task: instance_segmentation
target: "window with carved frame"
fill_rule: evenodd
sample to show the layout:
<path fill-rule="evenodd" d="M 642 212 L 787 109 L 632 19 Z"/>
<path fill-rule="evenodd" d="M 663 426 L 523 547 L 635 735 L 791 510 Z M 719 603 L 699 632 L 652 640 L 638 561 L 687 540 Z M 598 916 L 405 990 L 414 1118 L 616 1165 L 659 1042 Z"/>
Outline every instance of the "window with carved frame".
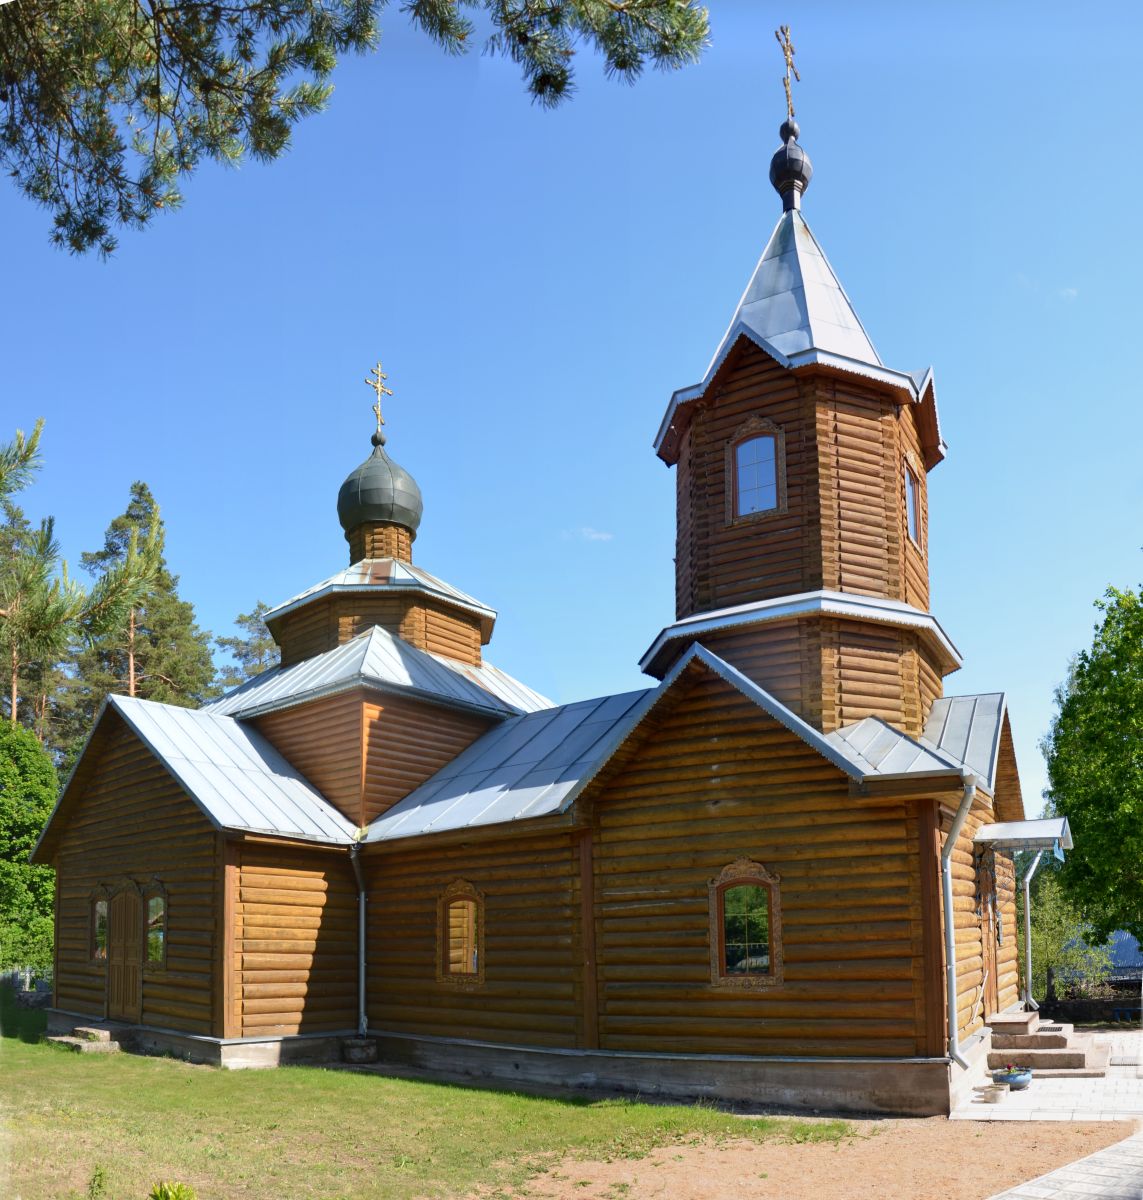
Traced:
<path fill-rule="evenodd" d="M 726 520 L 728 524 L 764 518 L 786 511 L 785 435 L 781 428 L 766 418 L 752 417 L 739 428 L 727 443 L 725 461 L 726 497 Z"/>
<path fill-rule="evenodd" d="M 910 539 L 919 549 L 923 547 L 923 535 L 921 519 L 921 490 L 920 477 L 909 457 L 904 460 L 904 476 L 906 527 Z"/>
<path fill-rule="evenodd" d="M 106 890 L 100 890 L 92 893 L 90 900 L 89 945 L 90 957 L 95 963 L 106 964 L 108 956 L 109 898 Z"/>
<path fill-rule="evenodd" d="M 166 890 L 162 883 L 154 879 L 143 891 L 144 915 L 144 932 L 143 963 L 146 968 L 156 970 L 165 969 L 167 954 L 168 910 L 168 900 Z"/>
<path fill-rule="evenodd" d="M 727 866 L 709 884 L 710 947 L 712 984 L 718 987 L 751 990 L 774 986 L 783 980 L 783 961 L 779 877 L 757 862 L 743 857 Z"/>
<path fill-rule="evenodd" d="M 467 881 L 458 880 L 447 887 L 438 901 L 438 930 L 437 981 L 453 987 L 466 988 L 478 987 L 484 983 L 484 894 Z"/>

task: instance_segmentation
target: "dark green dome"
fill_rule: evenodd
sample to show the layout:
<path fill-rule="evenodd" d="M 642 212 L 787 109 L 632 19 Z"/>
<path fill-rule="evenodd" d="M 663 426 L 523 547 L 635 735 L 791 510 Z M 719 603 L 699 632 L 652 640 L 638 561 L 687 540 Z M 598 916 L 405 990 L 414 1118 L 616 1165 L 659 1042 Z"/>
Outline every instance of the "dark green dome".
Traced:
<path fill-rule="evenodd" d="M 339 492 L 337 504 L 338 516 L 346 535 L 363 523 L 386 522 L 403 526 L 415 533 L 423 516 L 423 503 L 420 489 L 411 475 L 388 457 L 384 449 L 384 435 L 377 431 L 372 438 L 375 449 L 371 455 L 347 477 Z"/>

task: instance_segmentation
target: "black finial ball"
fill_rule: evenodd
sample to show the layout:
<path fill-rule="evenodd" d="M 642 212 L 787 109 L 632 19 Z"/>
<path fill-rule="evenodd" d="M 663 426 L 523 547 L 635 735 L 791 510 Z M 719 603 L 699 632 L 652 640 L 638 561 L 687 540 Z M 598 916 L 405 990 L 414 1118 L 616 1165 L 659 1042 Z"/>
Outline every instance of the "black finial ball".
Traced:
<path fill-rule="evenodd" d="M 386 442 L 386 438 L 384 434 L 381 430 L 376 430 L 371 437 L 371 443 L 376 447 L 383 446 Z"/>
<path fill-rule="evenodd" d="M 800 133 L 800 128 L 795 120 L 791 117 L 784 122 L 780 128 L 780 139 L 785 143 L 798 138 Z"/>
<path fill-rule="evenodd" d="M 782 145 L 772 157 L 769 173 L 770 182 L 782 198 L 784 210 L 800 208 L 800 197 L 811 181 L 813 170 L 809 157 L 796 140 L 799 131 L 796 122 L 789 120 L 781 126 Z"/>

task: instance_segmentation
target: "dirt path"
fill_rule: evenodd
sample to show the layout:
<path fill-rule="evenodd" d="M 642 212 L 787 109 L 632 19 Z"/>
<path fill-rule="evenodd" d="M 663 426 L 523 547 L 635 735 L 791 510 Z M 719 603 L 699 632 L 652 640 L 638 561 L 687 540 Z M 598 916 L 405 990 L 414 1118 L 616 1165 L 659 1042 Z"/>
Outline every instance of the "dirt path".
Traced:
<path fill-rule="evenodd" d="M 963 1200 L 979 1200 L 1111 1145 L 1135 1132 L 1135 1123 L 1008 1122 L 984 1123 L 935 1119 L 854 1121 L 858 1135 L 839 1144 L 756 1144 L 744 1141 L 723 1146 L 703 1145 L 667 1147 L 640 1159 L 596 1162 L 567 1159 L 514 1194 L 534 1200 L 655 1200 L 712 1200 L 726 1196 L 738 1200 Z"/>

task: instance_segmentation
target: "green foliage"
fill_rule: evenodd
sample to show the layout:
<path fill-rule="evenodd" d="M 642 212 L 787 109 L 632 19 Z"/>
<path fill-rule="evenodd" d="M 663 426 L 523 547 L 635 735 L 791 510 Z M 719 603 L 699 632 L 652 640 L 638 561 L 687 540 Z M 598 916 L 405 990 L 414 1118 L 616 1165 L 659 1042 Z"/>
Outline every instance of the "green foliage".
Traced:
<path fill-rule="evenodd" d="M 1097 943 L 1091 924 L 1086 922 L 1063 888 L 1058 871 L 1049 869 L 1034 877 L 1031 896 L 1032 997 L 1041 1001 L 1047 993 L 1047 971 L 1051 968 L 1057 981 L 1056 991 L 1061 997 L 1070 994 L 1080 995 L 1104 981 L 1111 967 L 1111 956 L 1107 947 Z M 1025 974 L 1023 927 L 1023 890 L 1018 893 L 1018 945 L 1021 975 Z"/>
<path fill-rule="evenodd" d="M 46 970 L 51 967 L 54 929 L 54 871 L 49 867 L 29 864 L 28 858 L 54 806 L 58 792 L 57 774 L 50 758 L 32 732 L 7 722 L 0 722 L 0 967 L 25 966 Z"/>
<path fill-rule="evenodd" d="M 252 612 L 238 615 L 234 622 L 241 631 L 241 635 L 232 637 L 220 637 L 216 639 L 216 646 L 230 655 L 234 661 L 221 670 L 218 680 L 219 686 L 226 691 L 236 687 L 263 672 L 277 666 L 280 660 L 279 650 L 264 622 L 264 617 L 269 608 L 265 602 L 258 600 Z"/>
<path fill-rule="evenodd" d="M 148 585 L 156 567 L 159 553 L 157 517 L 142 533 L 135 531 L 125 544 L 119 562 L 87 590 L 70 577 L 54 534 L 54 521 L 48 516 L 35 528 L 9 498 L 15 487 L 25 485 L 39 464 L 37 449 L 41 422 L 27 440 L 19 430 L 14 440 L 0 450 L 0 474 L 9 493 L 2 498 L 6 521 L 0 535 L 0 651 L 8 684 L 8 715 L 13 722 L 20 718 L 20 674 L 31 665 L 42 673 L 62 657 L 74 641 L 94 639 L 121 620 Z"/>
<path fill-rule="evenodd" d="M 205 159 L 235 164 L 245 155 L 271 161 L 287 148 L 293 124 L 324 107 L 333 89 L 327 80 L 340 54 L 370 50 L 379 40 L 377 17 L 387 0 L 249 0 L 222 5 L 171 0 L 141 5 L 132 0 L 20 0 L 0 6 L 0 160 L 26 195 L 53 212 L 55 242 L 77 252 L 114 249 L 116 227 L 143 227 L 156 211 L 180 205 L 179 181 Z M 707 40 L 708 14 L 692 0 L 408 0 L 401 9 L 448 53 L 461 53 L 475 42 L 475 26 L 462 10 L 479 8 L 494 30 L 486 45 L 521 66 L 528 92 L 543 105 L 555 104 L 573 89 L 572 60 L 580 43 L 602 52 L 607 73 L 632 82 L 649 62 L 671 69 L 696 60 Z"/>
<path fill-rule="evenodd" d="M 196 1200 L 196 1194 L 192 1188 L 180 1182 L 158 1182 L 153 1187 L 148 1196 L 148 1200 Z"/>
<path fill-rule="evenodd" d="M 1090 924 L 1094 939 L 1103 942 L 1115 929 L 1124 929 L 1143 941 L 1143 598 L 1138 592 L 1109 589 L 1097 606 L 1104 613 L 1090 650 L 1081 652 L 1073 662 L 1068 680 L 1057 692 L 1057 712 L 1043 745 L 1049 776 L 1048 798 L 1053 810 L 1069 819 L 1075 843 L 1060 877 L 1069 899 Z"/>
<path fill-rule="evenodd" d="M 88 1184 L 87 1193 L 87 1200 L 101 1200 L 106 1195 L 107 1185 L 106 1169 L 100 1164 L 96 1164 Z"/>
<path fill-rule="evenodd" d="M 81 555 L 81 565 L 99 581 L 120 570 L 141 530 L 156 528 L 157 550 L 153 574 L 146 590 L 130 608 L 75 658 L 73 678 L 57 697 L 59 709 L 54 739 L 72 755 L 82 745 L 105 697 L 114 691 L 164 703 L 197 706 L 216 694 L 210 634 L 197 628 L 193 606 L 177 595 L 178 578 L 169 571 L 163 553 L 163 527 L 153 495 L 145 483 L 137 481 L 131 485 L 129 505 L 107 528 L 102 549 Z"/>

